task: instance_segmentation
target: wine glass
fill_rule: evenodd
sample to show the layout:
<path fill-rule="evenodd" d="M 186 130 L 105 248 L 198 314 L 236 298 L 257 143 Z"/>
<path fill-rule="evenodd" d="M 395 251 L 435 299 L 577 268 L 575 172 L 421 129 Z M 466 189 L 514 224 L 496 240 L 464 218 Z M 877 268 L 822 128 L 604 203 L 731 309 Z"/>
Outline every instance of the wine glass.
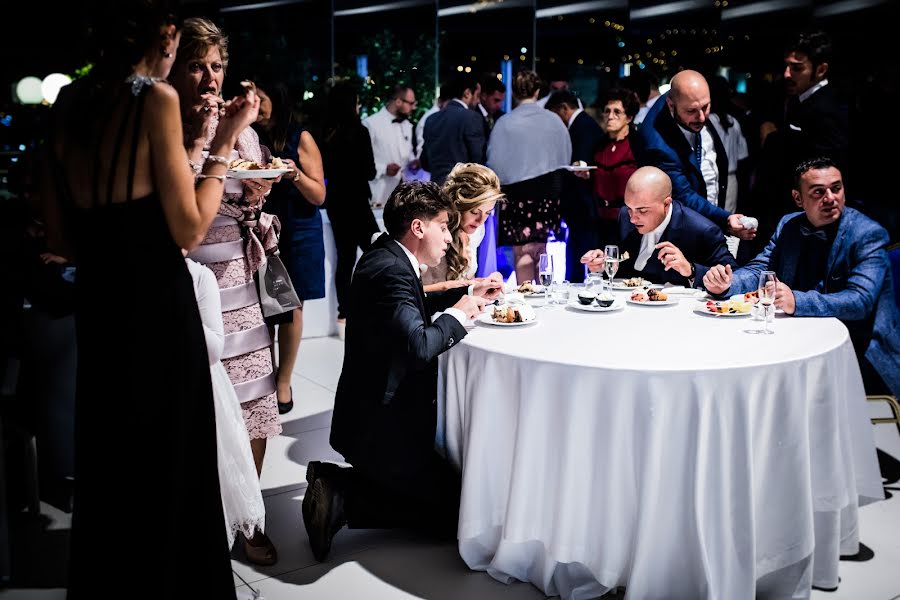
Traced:
<path fill-rule="evenodd" d="M 604 263 L 604 270 L 609 280 L 609 290 L 612 292 L 613 279 L 618 270 L 619 262 L 619 248 L 615 245 L 606 245 L 604 251 L 605 256 Z"/>
<path fill-rule="evenodd" d="M 553 274 L 553 260 L 551 255 L 544 253 L 539 255 L 539 282 L 544 287 L 545 299 L 545 303 L 549 304 L 550 298 L 550 289 L 552 284 Z"/>
<path fill-rule="evenodd" d="M 763 271 L 759 277 L 758 291 L 759 295 L 759 302 L 763 309 L 763 329 L 757 333 L 766 334 L 770 334 L 775 333 L 768 328 L 768 315 L 770 308 L 774 305 L 777 280 L 775 271 Z"/>

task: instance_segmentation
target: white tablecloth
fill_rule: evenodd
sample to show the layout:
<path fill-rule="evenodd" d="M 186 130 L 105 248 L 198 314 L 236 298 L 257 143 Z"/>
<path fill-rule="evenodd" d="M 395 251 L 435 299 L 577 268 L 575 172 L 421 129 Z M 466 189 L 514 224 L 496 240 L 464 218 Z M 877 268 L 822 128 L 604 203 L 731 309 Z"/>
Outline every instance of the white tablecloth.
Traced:
<path fill-rule="evenodd" d="M 591 314 L 557 306 L 538 310 L 538 323 L 517 329 L 478 325 L 462 343 L 441 358 L 438 446 L 463 470 L 458 536 L 460 555 L 472 569 L 485 570 L 500 581 L 528 580 L 548 594 L 574 599 L 595 597 L 622 585 L 631 599 L 809 597 L 811 585 L 838 586 L 838 556 L 858 551 L 857 507 L 884 496 L 860 373 L 846 327 L 836 319 L 776 318 L 773 336 L 751 335 L 741 331 L 761 324 L 749 319 L 694 315 L 695 299 L 670 307 L 628 306 L 621 312 Z"/>

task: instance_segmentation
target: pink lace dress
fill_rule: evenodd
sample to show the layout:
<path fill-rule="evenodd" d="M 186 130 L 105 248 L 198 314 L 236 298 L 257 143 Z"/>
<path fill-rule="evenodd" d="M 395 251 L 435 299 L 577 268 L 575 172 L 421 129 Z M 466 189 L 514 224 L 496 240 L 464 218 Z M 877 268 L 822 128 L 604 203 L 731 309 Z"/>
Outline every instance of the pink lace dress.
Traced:
<path fill-rule="evenodd" d="M 270 217 L 250 209 L 242 199 L 242 194 L 224 193 L 222 204 L 201 245 L 190 254 L 189 258 L 207 266 L 215 274 L 220 292 L 225 338 L 222 361 L 241 404 L 243 416 L 250 438 L 255 439 L 274 437 L 282 432 L 277 404 L 276 387 L 271 351 L 272 339 L 264 322 L 253 274 L 264 264 L 266 250 L 277 248 L 277 221 L 273 223 Z M 241 158 L 257 161 L 263 159 L 257 133 L 248 127 L 239 136 L 236 148 Z"/>

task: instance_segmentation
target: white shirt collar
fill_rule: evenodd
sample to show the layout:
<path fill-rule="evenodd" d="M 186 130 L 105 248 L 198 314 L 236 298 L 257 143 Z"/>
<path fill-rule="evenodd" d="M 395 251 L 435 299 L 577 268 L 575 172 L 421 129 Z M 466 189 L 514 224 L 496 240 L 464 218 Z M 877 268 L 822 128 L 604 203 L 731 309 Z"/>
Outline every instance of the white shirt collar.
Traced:
<path fill-rule="evenodd" d="M 672 213 L 672 204 L 670 203 L 667 208 L 666 216 L 660 225 L 647 235 L 654 235 L 658 239 L 666 229 L 670 222 Z"/>
<path fill-rule="evenodd" d="M 465 102 L 458 98 L 453 98 L 452 100 L 459 103 L 462 106 L 467 109 L 471 108 Z"/>
<path fill-rule="evenodd" d="M 671 220 L 672 208 L 671 202 L 667 208 L 667 212 L 665 218 L 659 226 L 641 237 L 641 242 L 638 256 L 635 260 L 634 267 L 636 271 L 642 271 L 653 254 L 655 247 Z"/>
<path fill-rule="evenodd" d="M 421 265 L 418 260 L 412 252 L 405 246 L 401 242 L 394 240 L 396 244 L 397 243 L 407 256 L 408 260 L 409 259 L 414 271 L 418 274 L 419 278 L 421 278 L 422 273 L 427 269 L 427 265 Z"/>
<path fill-rule="evenodd" d="M 826 78 L 816 84 L 807 90 L 799 96 L 799 102 L 803 102 L 820 89 L 828 85 L 828 79 Z"/>
<path fill-rule="evenodd" d="M 584 112 L 582 108 L 578 108 L 573 112 L 568 121 L 567 126 L 570 129 L 574 121 L 580 113 Z"/>
<path fill-rule="evenodd" d="M 685 137 L 689 144 L 692 149 L 695 149 L 696 137 L 696 133 L 679 125 L 678 126 L 679 129 Z M 703 132 L 703 129 L 700 130 L 701 137 Z M 702 136 L 701 138 L 701 144 L 702 142 Z"/>
<path fill-rule="evenodd" d="M 486 118 L 489 116 L 487 111 L 481 103 L 479 101 L 478 106 L 478 107 L 483 117 Z"/>

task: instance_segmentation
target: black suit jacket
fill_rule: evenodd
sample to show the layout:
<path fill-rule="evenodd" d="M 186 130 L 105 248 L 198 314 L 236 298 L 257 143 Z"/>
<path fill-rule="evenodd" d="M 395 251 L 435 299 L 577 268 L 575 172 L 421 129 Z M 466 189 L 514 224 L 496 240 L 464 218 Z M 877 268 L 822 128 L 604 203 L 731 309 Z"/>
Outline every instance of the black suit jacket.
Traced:
<path fill-rule="evenodd" d="M 705 217 L 677 202 L 672 202 L 672 214 L 669 224 L 658 242 L 669 241 L 681 250 L 688 261 L 694 263 L 696 272 L 694 284 L 698 286 L 709 267 L 719 264 L 728 265 L 737 270 L 737 264 L 726 245 L 724 236 L 720 228 Z M 627 278 L 637 276 L 643 277 L 654 283 L 671 283 L 675 285 L 688 285 L 688 279 L 672 269 L 667 272 L 658 257 L 658 249 L 654 252 L 642 271 L 635 271 L 634 264 L 639 254 L 642 237 L 630 222 L 627 208 L 620 212 L 619 222 L 620 230 L 620 255 L 628 251 L 630 259 L 621 263 L 617 276 Z"/>
<path fill-rule="evenodd" d="M 815 92 L 802 103 L 797 100 L 789 101 L 784 131 L 787 147 L 787 169 L 792 173 L 794 168 L 804 160 L 824 156 L 832 158 L 840 165 L 843 176 L 846 182 L 849 153 L 849 132 L 848 109 L 841 103 L 833 86 L 829 84 Z"/>
<path fill-rule="evenodd" d="M 564 175 L 564 185 L 561 200 L 561 214 L 570 228 L 589 228 L 594 227 L 597 220 L 597 214 L 592 181 L 579 178 L 567 171 Z M 569 130 L 572 146 L 571 163 L 581 160 L 588 164 L 595 164 L 594 159 L 595 152 L 608 138 L 595 120 L 585 112 L 581 112 L 574 120 Z"/>
<path fill-rule="evenodd" d="M 431 315 L 455 304 L 467 292 L 466 288 L 426 294 L 407 256 L 397 243 L 384 234 L 360 260 L 353 275 L 347 319 L 344 362 L 336 393 L 330 441 L 333 448 L 339 452 L 354 466 L 383 474 L 399 476 L 424 467 L 433 453 L 436 424 L 436 409 L 438 356 L 459 342 L 467 333 L 464 327 L 451 315 L 442 315 L 432 322 Z"/>
<path fill-rule="evenodd" d="M 453 167 L 460 162 L 471 162 L 484 164 L 486 141 L 484 133 L 484 121 L 479 112 L 470 110 L 455 100 L 449 100 L 443 109 L 428 118 L 425 125 L 421 161 L 423 168 L 430 172 L 432 181 L 442 184 Z"/>

